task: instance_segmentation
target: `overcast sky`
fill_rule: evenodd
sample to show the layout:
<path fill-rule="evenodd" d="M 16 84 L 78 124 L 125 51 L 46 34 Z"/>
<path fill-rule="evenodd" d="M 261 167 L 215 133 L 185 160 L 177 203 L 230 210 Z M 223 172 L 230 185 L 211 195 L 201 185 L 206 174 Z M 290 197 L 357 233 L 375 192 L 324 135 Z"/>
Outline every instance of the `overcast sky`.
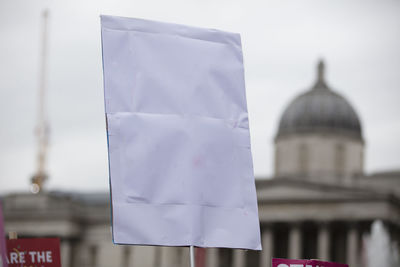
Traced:
<path fill-rule="evenodd" d="M 400 170 L 400 1 L 396 0 L 291 0 L 258 1 L 248 0 L 133 0 L 127 1 L 83 0 L 0 0 L 0 193 L 29 190 L 29 180 L 36 168 L 36 143 L 34 132 L 36 120 L 41 23 L 41 13 L 44 8 L 50 9 L 49 30 L 49 58 L 47 106 L 51 129 L 51 135 L 47 166 L 50 178 L 46 186 L 50 189 L 73 190 L 108 190 L 107 154 L 103 99 L 102 70 L 99 15 L 103 14 L 142 18 L 224 30 L 241 33 L 245 65 L 247 94 L 255 172 L 257 177 L 270 177 L 273 173 L 273 140 L 282 111 L 294 97 L 311 86 L 315 78 L 315 67 L 319 58 L 324 58 L 327 66 L 327 79 L 331 87 L 346 97 L 356 110 L 361 118 L 366 146 L 366 173 L 389 170 Z"/>

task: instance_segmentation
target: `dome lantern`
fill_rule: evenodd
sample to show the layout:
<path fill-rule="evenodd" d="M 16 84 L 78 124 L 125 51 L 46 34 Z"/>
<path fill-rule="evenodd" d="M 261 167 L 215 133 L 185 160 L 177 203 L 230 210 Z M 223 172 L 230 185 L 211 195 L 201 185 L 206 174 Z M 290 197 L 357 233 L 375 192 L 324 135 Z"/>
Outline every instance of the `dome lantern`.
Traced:
<path fill-rule="evenodd" d="M 324 60 L 320 60 L 318 64 L 317 71 L 317 81 L 313 88 L 314 90 L 323 89 L 329 89 L 326 84 L 325 81 L 325 65 L 323 61 Z"/>

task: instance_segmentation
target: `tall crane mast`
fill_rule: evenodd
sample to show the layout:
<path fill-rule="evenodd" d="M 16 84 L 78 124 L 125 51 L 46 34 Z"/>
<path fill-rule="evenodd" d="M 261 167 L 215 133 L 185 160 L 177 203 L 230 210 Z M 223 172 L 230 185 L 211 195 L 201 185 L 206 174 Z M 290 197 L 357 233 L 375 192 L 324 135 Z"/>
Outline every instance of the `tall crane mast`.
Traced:
<path fill-rule="evenodd" d="M 47 67 L 47 45 L 48 17 L 49 13 L 47 9 L 42 12 L 42 26 L 41 55 L 39 85 L 38 100 L 37 123 L 35 133 L 37 140 L 38 149 L 37 154 L 37 167 L 36 172 L 31 179 L 31 192 L 36 194 L 42 191 L 44 183 L 47 179 L 47 174 L 45 168 L 48 144 L 49 130 L 48 122 L 47 117 L 45 106 L 45 100 L 47 80 L 46 81 Z"/>

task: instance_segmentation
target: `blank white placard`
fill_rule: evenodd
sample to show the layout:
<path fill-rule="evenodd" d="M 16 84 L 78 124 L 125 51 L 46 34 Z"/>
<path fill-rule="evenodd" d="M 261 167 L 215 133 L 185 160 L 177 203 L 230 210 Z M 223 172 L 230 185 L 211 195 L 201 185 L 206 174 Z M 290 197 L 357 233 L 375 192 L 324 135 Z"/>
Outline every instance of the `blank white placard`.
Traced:
<path fill-rule="evenodd" d="M 112 212 L 113 239 L 115 243 L 122 244 L 177 246 L 223 247 L 261 250 L 259 223 L 251 151 L 240 34 L 137 19 L 106 16 L 101 16 L 105 103 L 107 126 Z"/>

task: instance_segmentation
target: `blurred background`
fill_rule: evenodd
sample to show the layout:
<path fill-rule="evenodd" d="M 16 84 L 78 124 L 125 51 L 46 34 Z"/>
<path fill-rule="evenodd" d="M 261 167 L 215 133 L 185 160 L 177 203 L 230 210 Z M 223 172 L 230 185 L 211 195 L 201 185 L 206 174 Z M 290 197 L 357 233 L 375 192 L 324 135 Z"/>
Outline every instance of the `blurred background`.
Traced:
<path fill-rule="evenodd" d="M 0 132 L 0 192 L 3 202 L 7 231 L 17 231 L 21 237 L 56 236 L 61 237 L 63 266 L 186 266 L 188 262 L 187 249 L 114 246 L 111 242 L 109 212 L 107 147 L 104 116 L 100 30 L 100 14 L 134 17 L 237 32 L 241 33 L 246 75 L 246 89 L 250 123 L 252 148 L 264 249 L 262 253 L 249 251 L 222 249 L 199 250 L 200 266 L 268 266 L 271 257 L 316 258 L 346 262 L 353 266 L 370 266 L 372 245 L 381 242 L 391 262 L 381 266 L 394 265 L 399 253 L 394 244 L 400 240 L 400 104 L 400 2 L 396 0 L 364 0 L 238 1 L 153 0 L 121 1 L 53 1 L 0 0 L 0 117 L 2 128 Z M 46 177 L 42 193 L 32 194 L 38 189 L 31 186 L 31 177 Z M 46 21 L 43 14 L 48 9 Z"/>

